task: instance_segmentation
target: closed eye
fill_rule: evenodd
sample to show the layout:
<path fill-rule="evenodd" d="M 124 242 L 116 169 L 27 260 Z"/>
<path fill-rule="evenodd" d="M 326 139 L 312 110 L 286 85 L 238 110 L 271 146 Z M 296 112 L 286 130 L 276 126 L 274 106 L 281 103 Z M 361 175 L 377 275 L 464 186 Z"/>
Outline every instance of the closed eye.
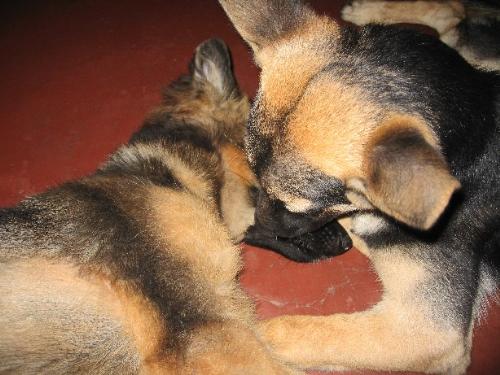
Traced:
<path fill-rule="evenodd" d="M 289 203 L 285 204 L 285 208 L 289 211 L 295 213 L 305 214 L 314 217 L 324 216 L 325 215 L 333 217 L 337 217 L 346 215 L 350 214 L 359 210 L 355 205 L 349 203 L 343 204 L 335 204 L 327 207 L 319 206 L 308 200 L 303 198 L 298 198 Z"/>

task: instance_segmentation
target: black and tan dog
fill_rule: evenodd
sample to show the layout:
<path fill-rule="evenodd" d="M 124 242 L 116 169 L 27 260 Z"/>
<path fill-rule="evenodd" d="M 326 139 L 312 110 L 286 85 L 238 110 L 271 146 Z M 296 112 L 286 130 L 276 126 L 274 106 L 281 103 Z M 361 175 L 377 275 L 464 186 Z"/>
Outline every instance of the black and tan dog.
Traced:
<path fill-rule="evenodd" d="M 455 51 L 434 38 L 411 31 L 386 26 L 340 27 L 332 19 L 318 14 L 298 0 L 220 0 L 221 4 L 239 32 L 252 48 L 261 71 L 260 87 L 250 114 L 246 146 L 250 163 L 262 187 L 256 213 L 257 231 L 286 237 L 314 229 L 335 218 L 345 215 L 344 224 L 349 227 L 356 245 L 369 256 L 384 288 L 383 299 L 368 311 L 327 316 L 290 316 L 271 319 L 261 326 L 266 338 L 286 361 L 305 368 L 409 370 L 431 373 L 464 374 L 469 364 L 474 323 L 480 318 L 488 296 L 494 292 L 498 279 L 496 257 L 500 244 L 500 131 L 500 77 L 495 73 L 476 70 Z"/>
<path fill-rule="evenodd" d="M 25 200 L 15 207 L 0 210 L 0 374 L 74 374 L 286 374 L 297 373 L 275 360 L 256 334 L 252 304 L 236 282 L 241 263 L 238 249 L 230 239 L 240 238 L 247 226 L 253 222 L 253 207 L 250 195 L 253 179 L 241 150 L 243 132 L 249 105 L 246 97 L 240 94 L 231 71 L 228 52 L 223 42 L 212 40 L 198 46 L 189 74 L 167 87 L 162 104 L 146 121 L 144 126 L 93 175 L 61 186 Z"/>

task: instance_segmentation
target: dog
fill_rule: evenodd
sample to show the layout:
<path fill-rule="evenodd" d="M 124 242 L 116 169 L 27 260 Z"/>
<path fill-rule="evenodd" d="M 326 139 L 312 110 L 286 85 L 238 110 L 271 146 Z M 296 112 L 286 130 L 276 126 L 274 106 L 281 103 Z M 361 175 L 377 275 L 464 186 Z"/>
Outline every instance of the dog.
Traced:
<path fill-rule="evenodd" d="M 14 207 L 0 210 L 0 373 L 49 374 L 85 373 L 108 374 L 297 374 L 301 372 L 282 364 L 266 347 L 257 333 L 253 305 L 236 281 L 241 263 L 238 247 L 234 245 L 253 221 L 255 180 L 247 165 L 242 148 L 243 134 L 249 107 L 248 99 L 239 90 L 232 73 L 228 49 L 222 41 L 214 39 L 202 43 L 197 49 L 190 66 L 190 74 L 181 77 L 166 89 L 162 104 L 145 121 L 144 125 L 93 174 L 26 199 Z"/>
<path fill-rule="evenodd" d="M 256 209 L 256 231 L 286 238 L 321 228 L 323 224 L 338 218 L 348 231 L 356 247 L 368 256 L 383 286 L 382 300 L 367 311 L 326 316 L 282 316 L 262 322 L 262 335 L 284 361 L 303 368 L 330 369 L 367 369 L 452 374 L 464 374 L 469 366 L 474 324 L 483 316 L 490 296 L 494 295 L 499 279 L 498 250 L 500 246 L 500 159 L 497 154 L 500 147 L 500 78 L 498 73 L 474 68 L 455 51 L 435 38 L 409 30 L 389 26 L 341 27 L 329 17 L 319 15 L 299 0 L 219 0 L 220 4 L 244 40 L 248 43 L 261 70 L 259 88 L 250 112 L 245 143 L 248 160 L 261 186 Z"/>
<path fill-rule="evenodd" d="M 440 40 L 455 49 L 467 60 L 472 64 L 491 70 L 500 70 L 500 8 L 497 2 L 489 0 L 439 1 L 385 1 L 357 0 L 342 9 L 342 18 L 357 25 L 364 25 L 370 23 L 390 24 L 395 23 L 407 23 L 422 24 L 434 28 L 439 34 Z"/>

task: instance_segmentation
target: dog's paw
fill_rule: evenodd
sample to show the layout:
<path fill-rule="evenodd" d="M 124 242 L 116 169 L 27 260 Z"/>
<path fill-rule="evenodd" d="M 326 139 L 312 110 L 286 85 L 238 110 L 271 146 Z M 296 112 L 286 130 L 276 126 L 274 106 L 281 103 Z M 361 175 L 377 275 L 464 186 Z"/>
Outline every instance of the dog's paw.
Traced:
<path fill-rule="evenodd" d="M 385 8 L 384 2 L 376 1 L 357 0 L 346 6 L 341 10 L 341 16 L 343 20 L 348 21 L 357 25 L 365 25 L 369 23 L 379 21 L 383 12 L 384 6 Z"/>
<path fill-rule="evenodd" d="M 259 322 L 259 333 L 272 352 L 281 360 L 286 363 L 295 363 L 300 362 L 300 358 L 303 353 L 301 344 L 306 340 L 307 333 L 301 323 L 301 318 L 297 316 L 282 316 Z"/>

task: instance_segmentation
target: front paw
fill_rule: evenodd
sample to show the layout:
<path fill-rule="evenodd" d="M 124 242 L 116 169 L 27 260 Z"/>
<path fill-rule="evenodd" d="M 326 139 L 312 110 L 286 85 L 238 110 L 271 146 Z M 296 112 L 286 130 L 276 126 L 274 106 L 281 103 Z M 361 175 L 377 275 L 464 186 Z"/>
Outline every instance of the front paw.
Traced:
<path fill-rule="evenodd" d="M 271 350 L 278 358 L 286 363 L 296 365 L 300 365 L 304 354 L 304 345 L 307 345 L 306 338 L 307 332 L 302 325 L 300 316 L 282 316 L 259 322 L 259 332 L 262 338 Z"/>

